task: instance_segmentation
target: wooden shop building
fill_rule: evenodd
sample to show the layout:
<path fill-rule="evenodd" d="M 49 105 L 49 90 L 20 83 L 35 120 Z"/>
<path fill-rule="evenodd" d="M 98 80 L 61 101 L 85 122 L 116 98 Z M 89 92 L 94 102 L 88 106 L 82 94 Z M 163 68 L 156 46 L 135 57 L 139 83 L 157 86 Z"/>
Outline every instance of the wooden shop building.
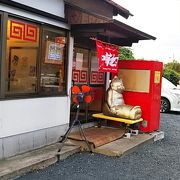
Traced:
<path fill-rule="evenodd" d="M 140 40 L 156 39 L 154 37 L 127 25 L 112 18 L 118 15 L 127 18 L 132 15 L 128 10 L 110 0 L 45 0 L 41 1 L 33 0 L 0 0 L 0 37 L 1 41 L 0 46 L 0 159 L 6 158 L 12 156 L 56 142 L 60 136 L 64 134 L 68 126 L 70 119 L 70 107 L 71 103 L 70 90 L 72 84 L 72 80 L 77 84 L 89 84 L 92 88 L 92 92 L 94 99 L 93 103 L 88 108 L 89 111 L 101 111 L 105 91 L 109 77 L 109 73 L 98 72 L 98 62 L 96 54 L 95 43 L 91 38 L 93 37 L 103 41 L 121 46 L 130 46 Z"/>

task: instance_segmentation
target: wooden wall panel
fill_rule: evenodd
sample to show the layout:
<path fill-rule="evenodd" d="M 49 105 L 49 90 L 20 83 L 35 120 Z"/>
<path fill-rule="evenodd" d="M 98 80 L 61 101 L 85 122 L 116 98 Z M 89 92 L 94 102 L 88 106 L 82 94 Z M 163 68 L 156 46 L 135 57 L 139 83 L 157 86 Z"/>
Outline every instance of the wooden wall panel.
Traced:
<path fill-rule="evenodd" d="M 66 18 L 68 22 L 68 23 L 73 24 L 80 24 L 95 23 L 104 23 L 108 21 L 107 19 L 100 17 L 99 17 L 95 15 L 89 14 L 84 12 L 71 7 L 72 8 L 68 7 L 67 6 L 66 13 Z"/>
<path fill-rule="evenodd" d="M 72 7 L 75 7 L 81 9 L 85 12 L 88 12 L 92 14 L 96 14 L 100 16 L 108 18 L 112 18 L 113 16 L 113 7 L 109 4 L 104 1 L 100 0 L 64 0 L 65 2 L 66 3 Z"/>

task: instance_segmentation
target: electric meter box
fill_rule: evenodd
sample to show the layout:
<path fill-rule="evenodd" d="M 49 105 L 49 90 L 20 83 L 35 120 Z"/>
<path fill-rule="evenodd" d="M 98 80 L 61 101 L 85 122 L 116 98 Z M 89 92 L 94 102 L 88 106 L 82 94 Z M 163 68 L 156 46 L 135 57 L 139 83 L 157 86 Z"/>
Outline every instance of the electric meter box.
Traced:
<path fill-rule="evenodd" d="M 156 61 L 134 60 L 120 60 L 118 66 L 118 77 L 121 78 L 125 87 L 125 91 L 123 93 L 125 104 L 127 104 L 135 106 L 139 105 L 141 107 L 142 111 L 142 117 L 144 121 L 140 123 L 140 131 L 147 132 L 151 132 L 159 129 L 160 127 L 160 111 L 161 89 L 162 75 L 163 63 L 161 62 Z"/>

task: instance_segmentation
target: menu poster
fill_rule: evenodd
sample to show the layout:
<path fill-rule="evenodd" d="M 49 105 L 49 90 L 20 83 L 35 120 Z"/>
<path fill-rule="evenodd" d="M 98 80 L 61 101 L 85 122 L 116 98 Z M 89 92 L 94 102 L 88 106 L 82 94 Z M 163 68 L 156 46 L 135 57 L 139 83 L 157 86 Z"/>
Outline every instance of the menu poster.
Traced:
<path fill-rule="evenodd" d="M 76 53 L 76 69 L 82 69 L 83 65 L 83 54 L 81 53 Z"/>
<path fill-rule="evenodd" d="M 63 58 L 63 56 L 64 44 L 54 43 L 56 42 L 47 41 L 46 44 L 45 62 L 45 63 L 56 64 L 62 64 Z"/>
<path fill-rule="evenodd" d="M 91 61 L 91 70 L 95 70 L 98 71 L 98 69 L 99 65 L 97 56 L 92 56 Z"/>
<path fill-rule="evenodd" d="M 36 69 L 37 55 L 38 51 L 37 48 L 29 47 L 11 47 L 10 50 L 9 69 L 10 76 L 10 80 L 8 83 L 8 90 L 16 92 L 22 92 L 20 91 L 27 92 L 33 92 L 35 91 L 36 77 Z"/>

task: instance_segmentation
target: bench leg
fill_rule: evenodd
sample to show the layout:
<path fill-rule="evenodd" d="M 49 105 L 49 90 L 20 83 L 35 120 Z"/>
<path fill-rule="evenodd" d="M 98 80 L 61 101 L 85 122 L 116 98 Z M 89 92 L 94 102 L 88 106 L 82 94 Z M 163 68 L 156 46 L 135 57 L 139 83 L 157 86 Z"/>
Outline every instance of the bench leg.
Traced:
<path fill-rule="evenodd" d="M 98 128 L 101 128 L 102 124 L 102 121 L 99 117 L 98 119 Z"/>
<path fill-rule="evenodd" d="M 127 133 L 129 133 L 129 131 L 130 127 L 129 129 L 130 125 L 128 124 L 126 124 L 125 131 Z"/>

